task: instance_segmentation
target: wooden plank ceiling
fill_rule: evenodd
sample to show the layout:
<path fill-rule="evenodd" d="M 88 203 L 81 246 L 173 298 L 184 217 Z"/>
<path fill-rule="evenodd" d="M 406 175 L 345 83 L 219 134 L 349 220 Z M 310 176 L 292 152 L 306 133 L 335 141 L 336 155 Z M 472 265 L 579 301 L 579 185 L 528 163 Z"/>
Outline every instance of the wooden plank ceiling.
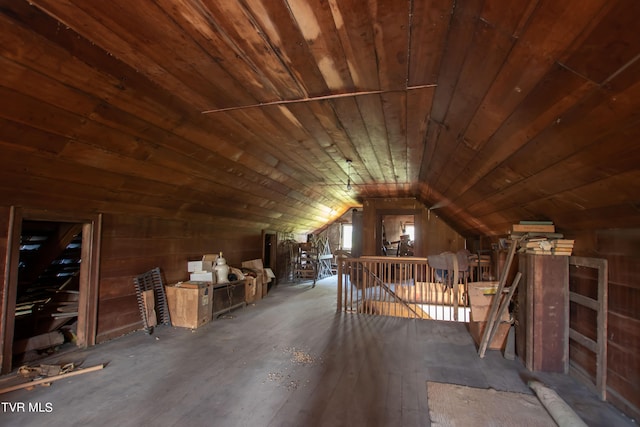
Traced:
<path fill-rule="evenodd" d="M 311 232 L 368 197 L 416 197 L 465 235 L 503 234 L 511 223 L 523 219 L 552 219 L 560 229 L 635 227 L 640 226 L 640 35 L 640 2 L 633 0 L 407 0 L 140 0 L 0 0 L 0 194 L 6 203 L 43 207 L 130 213 L 208 221 L 214 219 L 232 227 Z M 349 158 L 353 191 L 346 191 Z"/>

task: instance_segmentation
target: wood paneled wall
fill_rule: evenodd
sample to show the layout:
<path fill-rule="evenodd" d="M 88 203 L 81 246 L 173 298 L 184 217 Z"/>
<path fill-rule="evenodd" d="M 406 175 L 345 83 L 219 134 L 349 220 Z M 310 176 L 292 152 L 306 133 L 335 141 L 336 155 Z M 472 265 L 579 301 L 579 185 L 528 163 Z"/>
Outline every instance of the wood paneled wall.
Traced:
<path fill-rule="evenodd" d="M 143 216 L 105 214 L 103 218 L 103 231 L 101 252 L 97 336 L 97 342 L 104 341 L 138 329 L 142 326 L 136 300 L 133 277 L 155 267 L 160 267 L 167 283 L 183 280 L 188 280 L 187 261 L 200 259 L 203 254 L 222 252 L 230 265 L 239 267 L 244 260 L 262 258 L 262 238 L 260 234 L 252 231 L 223 229 L 215 223 L 199 223 L 175 219 L 160 219 Z M 9 217 L 9 207 L 0 207 L 0 268 L 6 281 L 6 254 Z M 0 294 L 3 310 L 1 315 L 4 322 L 5 296 Z"/>
<path fill-rule="evenodd" d="M 564 233 L 575 240 L 574 255 L 608 259 L 609 268 L 608 307 L 608 340 L 607 399 L 627 414 L 640 420 L 640 229 L 612 229 L 575 233 Z M 578 318 L 581 333 L 595 335 L 593 318 L 583 313 Z M 575 344 L 571 348 L 572 356 L 577 356 L 584 365 L 596 366 L 592 354 L 585 353 Z"/>
<path fill-rule="evenodd" d="M 187 261 L 200 259 L 203 254 L 223 252 L 228 263 L 232 266 L 240 267 L 242 261 L 262 257 L 262 239 L 260 234 L 219 228 L 215 223 L 194 223 L 181 220 L 159 219 L 134 216 L 104 215 L 103 230 L 98 328 L 98 342 L 139 328 L 141 324 L 133 284 L 133 277 L 155 267 L 161 267 L 166 283 L 188 280 Z"/>

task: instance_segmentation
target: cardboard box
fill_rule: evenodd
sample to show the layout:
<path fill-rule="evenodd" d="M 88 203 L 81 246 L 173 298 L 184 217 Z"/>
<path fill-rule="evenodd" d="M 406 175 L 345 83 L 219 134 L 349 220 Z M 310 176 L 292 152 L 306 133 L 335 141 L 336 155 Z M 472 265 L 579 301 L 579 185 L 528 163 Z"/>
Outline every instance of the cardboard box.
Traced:
<path fill-rule="evenodd" d="M 188 261 L 187 271 L 191 273 L 201 272 L 206 271 L 203 267 L 203 262 L 204 261 L 201 260 L 197 261 Z"/>
<path fill-rule="evenodd" d="M 511 324 L 509 323 L 502 322 L 498 324 L 498 328 L 492 341 L 488 344 L 487 349 L 499 350 L 503 350 L 505 346 L 508 334 Z M 470 321 L 468 324 L 469 331 L 477 346 L 481 346 L 480 345 L 487 322 L 478 322 Z"/>
<path fill-rule="evenodd" d="M 195 329 L 211 321 L 212 317 L 213 285 L 209 282 L 185 282 L 169 286 L 165 286 L 166 295 L 172 326 L 191 328 Z"/>
<path fill-rule="evenodd" d="M 266 280 L 267 278 L 266 282 L 269 283 L 274 279 L 276 278 L 275 274 L 273 272 L 270 268 L 265 268 L 263 269 Z"/>
<path fill-rule="evenodd" d="M 209 282 L 214 283 L 215 281 L 215 274 L 212 272 L 204 271 L 202 272 L 190 273 L 190 281 L 195 282 Z"/>
<path fill-rule="evenodd" d="M 205 254 L 204 256 L 203 254 L 202 265 L 203 271 L 210 271 L 210 272 L 214 271 L 215 264 L 218 257 L 218 254 Z"/>
<path fill-rule="evenodd" d="M 257 274 L 256 281 L 258 299 L 266 296 L 268 287 L 267 285 L 270 280 L 266 273 L 261 259 L 253 259 L 255 260 L 243 261 L 241 266 L 252 270 Z"/>
<path fill-rule="evenodd" d="M 245 276 L 245 303 L 253 303 L 258 299 L 257 295 L 257 291 L 256 278 Z"/>
<path fill-rule="evenodd" d="M 496 290 L 499 282 L 470 282 L 468 285 L 468 291 L 471 309 L 471 320 L 477 322 L 486 322 L 495 295 L 485 293 L 492 289 Z M 500 320 L 508 322 L 511 319 L 507 309 Z"/>

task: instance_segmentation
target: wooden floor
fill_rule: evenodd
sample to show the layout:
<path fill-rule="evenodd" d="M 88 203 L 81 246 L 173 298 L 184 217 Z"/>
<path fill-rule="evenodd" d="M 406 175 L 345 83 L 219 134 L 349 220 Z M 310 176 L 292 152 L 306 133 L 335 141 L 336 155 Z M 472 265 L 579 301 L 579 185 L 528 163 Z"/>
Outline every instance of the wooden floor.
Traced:
<path fill-rule="evenodd" d="M 50 387 L 16 391 L 0 396 L 2 402 L 24 402 L 27 412 L 10 412 L 5 404 L 0 416 L 0 426 L 69 426 L 73 425 L 160 426 L 430 426 L 426 381 L 437 381 L 507 391 L 531 393 L 521 377 L 525 372 L 520 362 L 505 360 L 498 351 L 488 351 L 485 359 L 480 359 L 464 324 L 335 313 L 335 278 L 322 280 L 314 289 L 309 284 L 279 285 L 262 301 L 238 310 L 196 330 L 167 327 L 158 327 L 152 336 L 137 332 L 91 348 L 62 355 L 48 362 L 84 361 L 85 367 L 108 362 L 106 369 L 53 383 Z M 634 425 L 608 405 L 598 401 L 594 394 L 565 375 L 536 375 L 554 388 L 577 409 L 580 415 L 592 426 Z M 51 412 L 28 413 L 28 403 L 39 403 Z"/>

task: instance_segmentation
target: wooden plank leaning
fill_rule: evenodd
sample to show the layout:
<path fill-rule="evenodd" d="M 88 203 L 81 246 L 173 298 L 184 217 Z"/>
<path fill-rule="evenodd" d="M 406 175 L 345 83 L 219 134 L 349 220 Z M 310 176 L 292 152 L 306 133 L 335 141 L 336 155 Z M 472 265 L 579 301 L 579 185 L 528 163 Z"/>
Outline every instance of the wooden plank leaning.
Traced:
<path fill-rule="evenodd" d="M 46 384 L 62 379 L 67 378 L 78 375 L 103 369 L 106 366 L 103 364 L 90 367 L 73 371 L 63 374 L 54 376 L 46 377 L 36 380 L 26 382 L 0 389 L 0 394 L 31 387 L 42 384 Z"/>
<path fill-rule="evenodd" d="M 491 306 L 487 319 L 487 323 L 485 327 L 478 351 L 480 358 L 484 358 L 487 347 L 489 342 L 489 338 L 496 322 L 497 316 L 502 294 L 504 290 L 507 278 L 518 244 L 518 240 L 512 239 L 511 238 L 509 251 L 503 269 L 496 292 L 496 296 L 493 300 Z"/>

